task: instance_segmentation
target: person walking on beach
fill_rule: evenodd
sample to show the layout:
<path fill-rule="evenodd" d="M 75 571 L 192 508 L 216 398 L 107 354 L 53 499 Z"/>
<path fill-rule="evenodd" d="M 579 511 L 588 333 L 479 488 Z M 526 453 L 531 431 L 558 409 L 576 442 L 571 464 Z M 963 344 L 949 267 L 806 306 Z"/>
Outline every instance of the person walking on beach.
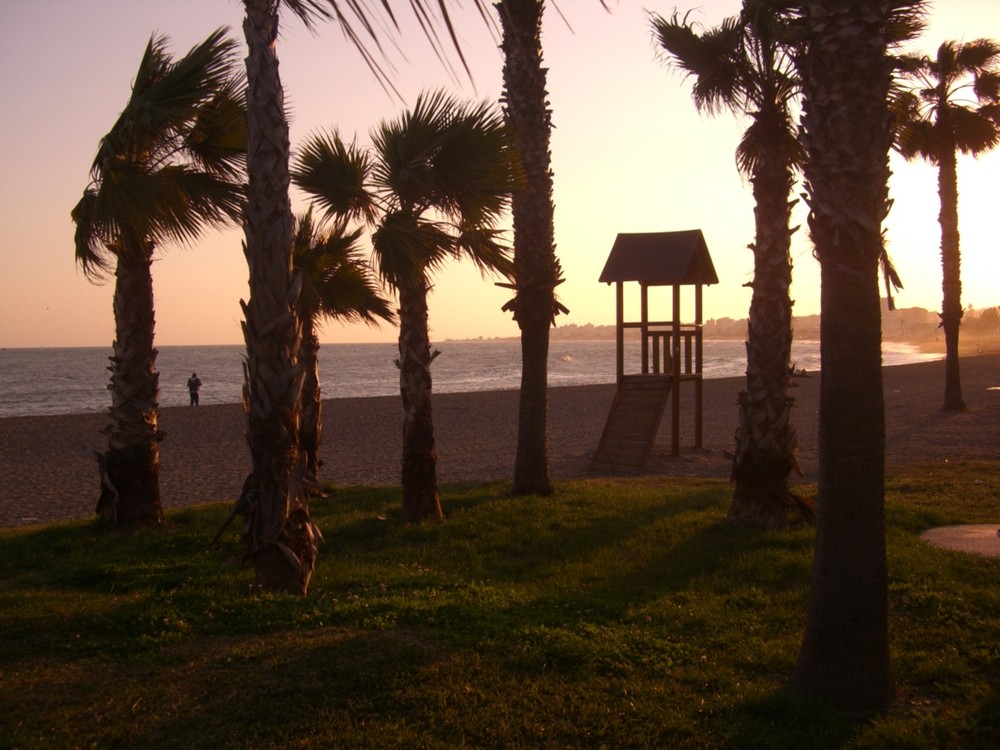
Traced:
<path fill-rule="evenodd" d="M 202 383 L 195 372 L 192 375 L 187 382 L 190 398 L 190 405 L 195 406 L 199 405 L 199 390 Z"/>

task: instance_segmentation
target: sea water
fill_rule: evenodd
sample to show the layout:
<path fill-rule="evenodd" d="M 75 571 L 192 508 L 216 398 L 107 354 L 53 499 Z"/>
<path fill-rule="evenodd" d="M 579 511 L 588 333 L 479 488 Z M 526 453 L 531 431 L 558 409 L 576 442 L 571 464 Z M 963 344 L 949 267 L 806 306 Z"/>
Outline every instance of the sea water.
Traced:
<path fill-rule="evenodd" d="M 0 417 L 98 412 L 109 407 L 109 348 L 28 348 L 0 349 Z M 223 346 L 160 346 L 156 364 L 160 377 L 160 406 L 188 405 L 187 378 L 196 371 L 202 383 L 201 404 L 238 403 L 242 396 L 244 347 L 237 345 Z M 446 341 L 434 345 L 441 353 L 432 364 L 433 390 L 440 393 L 517 389 L 521 380 L 519 340 L 485 340 L 481 341 Z M 394 343 L 375 344 L 328 344 L 320 347 L 319 362 L 323 398 L 338 398 L 398 395 L 397 349 Z M 583 341 L 551 340 L 548 379 L 550 387 L 613 383 L 616 375 L 615 343 L 611 340 Z M 704 342 L 703 371 L 705 378 L 739 377 L 745 374 L 745 342 L 709 340 Z M 938 358 L 906 345 L 887 341 L 883 346 L 883 362 L 888 365 Z M 792 359 L 797 369 L 819 370 L 819 344 L 815 341 L 794 341 Z M 628 342 L 625 363 L 639 362 L 638 343 Z"/>

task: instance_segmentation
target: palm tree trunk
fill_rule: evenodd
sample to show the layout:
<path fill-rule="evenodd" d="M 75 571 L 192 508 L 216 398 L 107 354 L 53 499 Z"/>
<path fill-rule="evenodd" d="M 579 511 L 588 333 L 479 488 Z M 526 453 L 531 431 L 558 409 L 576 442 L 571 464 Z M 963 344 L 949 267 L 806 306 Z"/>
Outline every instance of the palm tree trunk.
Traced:
<path fill-rule="evenodd" d="M 307 499 L 302 487 L 305 463 L 298 446 L 298 404 L 303 375 L 297 360 L 301 331 L 293 305 L 297 295 L 292 276 L 292 247 L 294 223 L 289 200 L 289 139 L 275 45 L 278 28 L 277 4 L 271 0 L 244 0 L 246 11 L 244 30 L 248 47 L 247 68 L 248 92 L 248 192 L 244 223 L 245 241 L 244 250 L 249 268 L 250 301 L 244 304 L 244 333 L 247 349 L 247 378 L 248 438 L 252 460 L 252 473 L 240 501 L 249 506 L 248 556 L 254 561 L 256 585 L 263 590 L 305 593 L 315 564 L 319 534 L 309 519 Z"/>
<path fill-rule="evenodd" d="M 882 0 L 857 0 L 842 3 L 808 0 L 804 4 L 807 52 L 802 62 L 804 144 L 808 155 L 805 171 L 810 211 L 809 225 L 821 270 L 821 338 L 822 378 L 820 386 L 819 447 L 819 489 L 816 543 L 805 635 L 792 683 L 797 689 L 852 711 L 871 711 L 888 705 L 893 695 L 888 632 L 888 583 L 885 546 L 885 407 L 882 390 L 881 325 L 878 273 L 883 246 L 881 227 L 888 210 L 889 149 L 891 142 L 887 104 L 891 69 L 886 57 L 885 29 L 890 5 Z"/>
<path fill-rule="evenodd" d="M 887 578 L 884 511 L 884 406 L 882 390 L 879 290 L 875 263 L 866 268 L 866 283 L 826 264 L 822 269 L 821 375 L 819 441 L 820 460 L 817 535 L 806 630 L 793 683 L 805 692 L 819 696 L 846 710 L 873 710 L 887 705 L 894 693 L 888 645 Z"/>
<path fill-rule="evenodd" d="M 400 372 L 400 391 L 403 409 L 403 443 L 402 460 L 403 516 L 406 521 L 416 523 L 425 520 L 444 520 L 439 500 L 436 473 L 436 454 L 431 403 L 432 385 L 430 366 L 437 353 L 431 353 L 428 327 L 427 286 L 422 284 L 416 287 L 399 287 L 400 310 L 399 357 L 397 362 Z"/>
<path fill-rule="evenodd" d="M 305 317 L 302 321 L 303 333 L 299 356 L 302 369 L 305 374 L 300 402 L 301 406 L 300 431 L 300 445 L 306 461 L 306 474 L 311 483 L 318 483 L 318 472 L 321 464 L 318 453 L 322 440 L 322 407 L 319 374 L 319 364 L 318 355 L 320 346 L 314 323 Z"/>
<path fill-rule="evenodd" d="M 883 244 L 881 225 L 888 211 L 888 153 L 891 142 L 887 104 L 891 72 L 887 59 L 885 30 L 892 3 L 882 0 L 856 0 L 834 4 L 821 0 L 804 1 L 807 52 L 800 64 L 804 91 L 803 136 L 808 156 L 805 172 L 810 210 L 809 225 L 821 268 L 821 378 L 819 432 L 819 483 L 817 537 L 805 634 L 793 680 L 794 687 L 850 711 L 870 711 L 889 704 L 894 693 L 888 645 L 887 578 L 884 511 L 885 421 L 881 366 L 880 302 L 878 273 Z"/>
<path fill-rule="evenodd" d="M 153 289 L 149 254 L 129 248 L 130 252 L 121 254 L 118 260 L 113 303 L 116 331 L 110 368 L 111 374 L 109 387 L 112 395 L 110 435 L 107 453 L 100 457 L 101 477 L 101 492 L 96 509 L 96 514 L 122 528 L 137 528 L 163 525 L 163 515 L 159 487 L 159 463 L 158 444 L 163 436 L 158 427 L 158 373 L 155 366 Z"/>
<path fill-rule="evenodd" d="M 939 222 L 942 234 L 941 251 L 943 278 L 942 286 L 943 292 L 941 323 L 944 331 L 946 355 L 945 364 L 945 379 L 944 410 L 957 412 L 966 410 L 960 382 L 959 345 L 959 333 L 963 312 L 961 299 L 960 240 L 958 217 L 957 161 L 954 150 L 946 148 L 939 161 L 939 187 L 940 205 Z"/>
<path fill-rule="evenodd" d="M 504 54 L 504 111 L 515 133 L 525 175 L 525 188 L 514 193 L 512 203 L 515 247 L 514 274 L 516 296 L 506 309 L 512 309 L 521 332 L 522 372 L 519 408 L 518 437 L 513 486 L 514 495 L 536 494 L 546 496 L 554 491 L 548 472 L 547 434 L 547 371 L 550 327 L 555 316 L 554 291 L 561 274 L 554 250 L 552 179 L 549 148 L 551 117 L 547 104 L 546 72 L 542 64 L 541 29 L 544 0 L 503 0 L 496 4 L 503 31 L 502 47 Z"/>
<path fill-rule="evenodd" d="M 796 467 L 797 434 L 792 417 L 793 397 L 789 395 L 792 335 L 790 228 L 792 173 L 786 164 L 765 162 L 753 176 L 756 224 L 753 291 L 749 314 L 747 349 L 746 390 L 738 394 L 739 416 L 732 476 L 735 486 L 727 519 L 757 528 L 774 529 L 786 525 L 792 499 L 788 487 L 789 476 Z"/>

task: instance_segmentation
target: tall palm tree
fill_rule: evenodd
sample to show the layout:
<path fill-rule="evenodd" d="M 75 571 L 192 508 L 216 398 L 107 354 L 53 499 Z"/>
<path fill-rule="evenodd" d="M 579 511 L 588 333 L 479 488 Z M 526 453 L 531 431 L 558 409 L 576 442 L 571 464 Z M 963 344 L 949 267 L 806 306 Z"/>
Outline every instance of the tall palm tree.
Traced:
<path fill-rule="evenodd" d="M 741 16 L 726 19 L 719 27 L 700 32 L 675 13 L 670 20 L 652 14 L 654 36 L 670 62 L 694 78 L 693 96 L 697 109 L 713 114 L 724 108 L 751 119 L 736 152 L 737 169 L 751 181 L 755 203 L 754 273 L 748 323 L 746 389 L 739 394 L 739 416 L 732 476 L 735 486 L 728 519 L 761 528 L 776 528 L 786 524 L 794 499 L 789 490 L 789 476 L 796 467 L 797 436 L 792 415 L 794 399 L 790 394 L 792 327 L 792 301 L 789 295 L 792 275 L 790 214 L 795 201 L 789 200 L 795 175 L 805 161 L 793 112 L 800 88 L 792 60 L 781 40 L 781 21 L 765 0 L 745 0 Z"/>
<path fill-rule="evenodd" d="M 322 409 L 318 357 L 319 349 L 318 326 L 321 318 L 363 322 L 376 326 L 381 319 L 394 324 L 395 317 L 387 300 L 380 296 L 368 264 L 360 257 L 361 229 L 348 230 L 346 221 L 337 221 L 328 232 L 314 220 L 311 209 L 298 219 L 294 244 L 294 266 L 303 276 L 303 286 L 295 305 L 304 329 L 298 358 L 305 373 L 301 399 L 300 444 L 306 459 L 306 479 L 317 484 L 320 463 L 318 452 L 322 439 Z"/>
<path fill-rule="evenodd" d="M 334 19 L 385 89 L 393 87 L 380 62 L 382 49 L 378 31 L 398 28 L 389 0 L 243 0 L 245 15 L 243 27 L 247 44 L 248 117 L 247 202 L 244 223 L 244 251 L 249 267 L 250 298 L 243 304 L 246 350 L 245 397 L 252 468 L 233 511 L 246 516 L 244 540 L 255 570 L 255 588 L 305 594 L 315 565 L 321 534 L 309 518 L 308 501 L 302 485 L 306 465 L 299 446 L 299 401 L 304 375 L 297 357 L 302 329 L 293 306 L 302 278 L 293 272 L 292 257 L 294 226 L 289 197 L 289 138 L 277 52 L 279 22 L 282 9 L 292 13 L 311 29 L 316 21 Z M 440 56 L 444 55 L 436 33 L 437 17 L 429 9 L 436 7 L 461 58 L 461 53 L 444 0 L 431 4 L 424 0 L 410 0 L 409 6 Z M 474 3 L 485 14 L 481 0 Z"/>
<path fill-rule="evenodd" d="M 796 688 L 850 710 L 872 710 L 888 704 L 894 692 L 888 644 L 887 579 L 884 509 L 885 414 L 882 382 L 879 271 L 884 252 L 882 226 L 888 212 L 888 154 L 892 141 L 888 104 L 892 67 L 886 48 L 897 38 L 895 24 L 917 24 L 921 0 L 798 0 L 794 4 L 801 15 L 804 52 L 798 64 L 803 90 L 802 138 L 808 155 L 804 171 L 809 212 L 808 224 L 821 270 L 821 363 L 817 538 L 805 635 L 792 683 Z"/>
<path fill-rule="evenodd" d="M 518 438 L 514 472 L 513 491 L 515 495 L 551 495 L 553 488 L 549 475 L 547 444 L 547 371 L 550 327 L 559 313 L 569 311 L 556 299 L 555 288 L 563 281 L 561 267 L 555 254 L 553 184 L 550 147 L 551 115 L 548 105 L 541 41 L 541 28 L 545 0 L 501 0 L 495 4 L 502 28 L 504 111 L 515 135 L 525 177 L 524 188 L 515 192 L 512 203 L 515 246 L 513 284 L 503 285 L 515 290 L 516 296 L 502 308 L 512 312 L 521 332 L 522 374 L 519 401 Z"/>
<path fill-rule="evenodd" d="M 75 225 L 76 258 L 89 278 L 99 280 L 114 271 L 115 338 L 110 366 L 112 399 L 108 449 L 99 456 L 102 477 L 97 514 L 121 527 L 156 526 L 163 522 L 159 485 L 158 373 L 155 366 L 153 289 L 150 269 L 156 247 L 171 242 L 192 243 L 206 226 L 238 221 L 242 206 L 242 181 L 246 144 L 245 111 L 241 81 L 233 74 L 235 44 L 221 28 L 177 61 L 168 54 L 166 37 L 150 37 L 124 109 L 101 143 L 91 169 L 91 182 L 71 214 Z"/>
<path fill-rule="evenodd" d="M 437 489 L 436 456 L 431 400 L 432 386 L 430 366 L 439 353 L 431 349 L 428 324 L 428 296 L 434 271 L 450 258 L 468 257 L 483 271 L 511 272 L 507 249 L 499 240 L 497 223 L 509 205 L 511 190 L 518 186 L 519 170 L 513 143 L 500 111 L 485 104 L 463 105 L 442 93 L 420 95 L 412 108 L 396 119 L 384 123 L 372 133 L 373 155 L 368 181 L 373 202 L 377 207 L 372 244 L 379 275 L 398 293 L 400 330 L 398 342 L 401 398 L 403 406 L 403 451 L 402 460 L 403 516 L 409 522 L 443 518 Z M 341 204 L 345 193 L 337 176 L 350 171 L 338 168 L 344 148 L 338 136 L 312 136 L 296 163 L 295 182 L 329 209 Z"/>
<path fill-rule="evenodd" d="M 977 156 L 1000 144 L 1000 44 L 990 39 L 978 39 L 967 43 L 948 41 L 940 45 L 934 58 L 926 56 L 900 56 L 899 60 L 904 84 L 909 84 L 895 99 L 895 112 L 897 119 L 896 147 L 906 159 L 923 158 L 938 167 L 938 187 L 940 199 L 941 253 L 943 275 L 941 324 L 944 330 L 946 347 L 946 370 L 944 411 L 963 411 L 966 407 L 961 390 L 958 348 L 960 326 L 963 315 L 961 299 L 960 242 L 958 217 L 957 152 Z"/>

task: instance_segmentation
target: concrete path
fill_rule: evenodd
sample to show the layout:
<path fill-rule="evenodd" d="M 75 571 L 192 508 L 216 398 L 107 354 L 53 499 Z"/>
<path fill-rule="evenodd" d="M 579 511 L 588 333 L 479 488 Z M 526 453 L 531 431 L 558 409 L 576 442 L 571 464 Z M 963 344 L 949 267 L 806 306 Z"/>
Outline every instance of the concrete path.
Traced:
<path fill-rule="evenodd" d="M 984 524 L 982 525 L 964 525 L 933 528 L 921 533 L 920 538 L 935 546 L 946 549 L 980 555 L 986 557 L 1000 558 L 1000 524 Z"/>

